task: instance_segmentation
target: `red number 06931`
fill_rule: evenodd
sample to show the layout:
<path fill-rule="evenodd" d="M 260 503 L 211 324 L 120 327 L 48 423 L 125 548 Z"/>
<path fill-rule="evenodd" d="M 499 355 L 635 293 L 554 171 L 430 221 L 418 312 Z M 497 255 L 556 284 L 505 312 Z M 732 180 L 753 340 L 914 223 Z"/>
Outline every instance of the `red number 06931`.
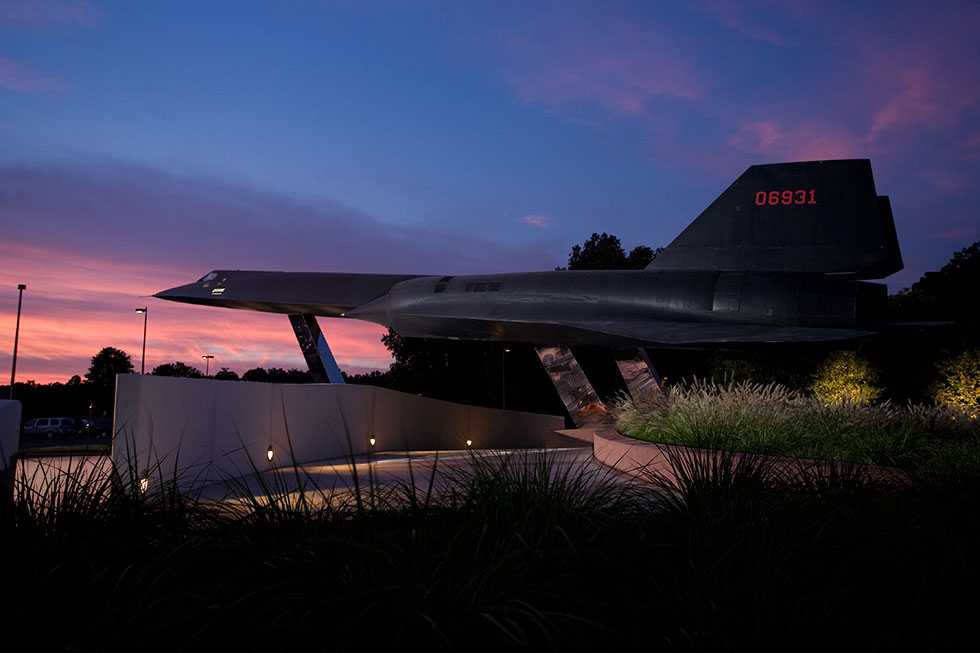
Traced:
<path fill-rule="evenodd" d="M 817 204 L 815 196 L 815 189 L 801 190 L 784 190 L 760 191 L 755 194 L 755 204 L 758 206 L 793 205 L 791 204 L 800 205 L 802 204 L 813 205 Z"/>

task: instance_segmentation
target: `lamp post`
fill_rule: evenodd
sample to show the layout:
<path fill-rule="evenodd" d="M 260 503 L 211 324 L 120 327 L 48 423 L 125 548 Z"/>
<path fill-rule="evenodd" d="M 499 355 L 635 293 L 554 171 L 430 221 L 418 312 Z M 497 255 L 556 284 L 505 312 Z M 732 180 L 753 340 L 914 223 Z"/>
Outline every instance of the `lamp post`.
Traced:
<path fill-rule="evenodd" d="M 17 284 L 18 294 L 18 300 L 14 342 L 12 358 L 11 377 L 9 392 L 9 399 L 13 400 L 14 394 L 14 387 L 16 375 L 16 369 L 19 335 L 19 329 L 21 313 L 23 291 L 27 288 L 26 284 Z"/>
<path fill-rule="evenodd" d="M 501 405 L 502 409 L 506 409 L 506 354 L 510 352 L 510 349 L 505 347 L 502 351 L 502 364 L 501 368 L 502 378 L 502 388 Z"/>
<path fill-rule="evenodd" d="M 203 357 L 201 358 L 205 359 L 206 363 L 206 370 L 205 377 L 209 377 L 209 368 L 210 362 L 214 357 L 215 356 L 210 354 L 206 354 L 201 356 Z"/>
<path fill-rule="evenodd" d="M 145 357 L 146 343 L 147 325 L 148 311 L 147 307 L 135 308 L 135 313 L 144 315 L 143 341 L 142 342 L 141 367 L 141 375 L 145 374 Z"/>

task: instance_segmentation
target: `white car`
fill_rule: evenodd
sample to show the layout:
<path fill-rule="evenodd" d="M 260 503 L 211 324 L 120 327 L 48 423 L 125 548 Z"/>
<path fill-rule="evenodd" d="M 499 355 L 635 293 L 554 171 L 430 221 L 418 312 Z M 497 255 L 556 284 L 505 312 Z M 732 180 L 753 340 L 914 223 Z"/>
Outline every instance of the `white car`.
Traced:
<path fill-rule="evenodd" d="M 37 418 L 29 420 L 24 424 L 24 433 L 27 435 L 46 435 L 49 439 L 58 436 L 72 435 L 76 434 L 78 427 L 76 419 L 67 417 L 53 417 L 49 418 Z"/>

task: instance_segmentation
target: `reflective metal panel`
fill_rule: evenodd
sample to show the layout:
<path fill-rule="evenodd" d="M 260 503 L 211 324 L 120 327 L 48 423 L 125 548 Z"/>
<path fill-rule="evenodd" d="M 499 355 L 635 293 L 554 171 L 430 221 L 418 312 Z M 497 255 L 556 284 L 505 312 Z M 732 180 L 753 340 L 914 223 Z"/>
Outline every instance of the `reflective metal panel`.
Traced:
<path fill-rule="evenodd" d="M 641 348 L 617 350 L 615 356 L 617 366 L 627 386 L 628 390 L 635 402 L 661 395 L 663 391 L 661 379 L 645 349 Z"/>
<path fill-rule="evenodd" d="M 569 414 L 576 426 L 580 427 L 608 422 L 612 419 L 569 347 L 536 347 L 536 353 L 544 366 Z"/>

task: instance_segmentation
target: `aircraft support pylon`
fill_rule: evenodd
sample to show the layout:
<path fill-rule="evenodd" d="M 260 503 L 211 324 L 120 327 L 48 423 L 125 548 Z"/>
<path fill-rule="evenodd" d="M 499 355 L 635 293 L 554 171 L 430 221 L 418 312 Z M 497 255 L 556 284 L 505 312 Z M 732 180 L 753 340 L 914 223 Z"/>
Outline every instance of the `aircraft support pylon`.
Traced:
<path fill-rule="evenodd" d="M 289 314 L 289 319 L 304 357 L 315 382 L 345 383 L 339 368 L 315 316 L 311 314 Z"/>

